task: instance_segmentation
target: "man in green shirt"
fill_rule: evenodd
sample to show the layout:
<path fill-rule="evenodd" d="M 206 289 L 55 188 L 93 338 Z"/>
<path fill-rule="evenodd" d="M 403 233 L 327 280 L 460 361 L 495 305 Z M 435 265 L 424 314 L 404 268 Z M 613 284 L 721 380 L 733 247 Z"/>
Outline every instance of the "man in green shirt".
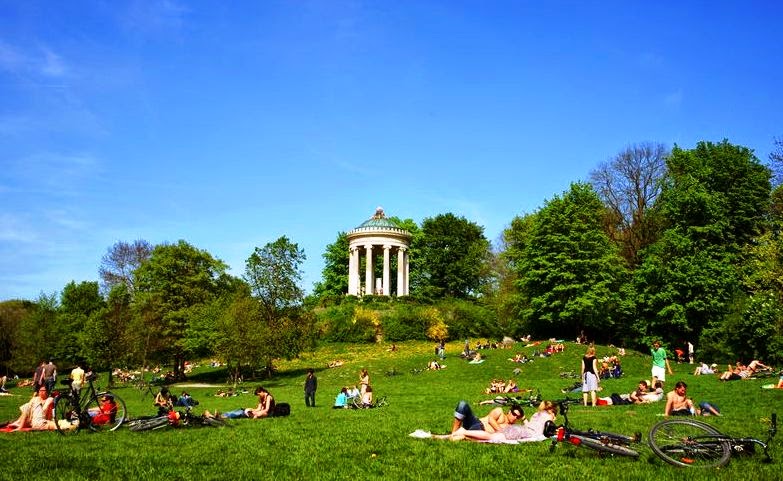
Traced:
<path fill-rule="evenodd" d="M 661 345 L 660 341 L 655 340 L 651 349 L 652 359 L 652 367 L 651 371 L 652 379 L 652 384 L 655 385 L 656 381 L 659 380 L 665 383 L 665 376 L 667 369 L 669 374 L 673 374 L 673 373 L 668 360 L 666 350 Z"/>

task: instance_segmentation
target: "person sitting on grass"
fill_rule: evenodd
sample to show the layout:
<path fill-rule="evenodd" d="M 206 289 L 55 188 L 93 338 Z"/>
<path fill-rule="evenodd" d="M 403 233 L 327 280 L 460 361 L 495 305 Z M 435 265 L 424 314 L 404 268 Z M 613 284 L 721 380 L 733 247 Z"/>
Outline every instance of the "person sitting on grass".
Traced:
<path fill-rule="evenodd" d="M 505 391 L 505 381 L 501 379 L 493 379 L 490 383 L 490 385 L 485 391 L 486 394 L 501 393 Z"/>
<path fill-rule="evenodd" d="M 264 418 L 270 416 L 274 413 L 275 401 L 271 394 L 264 388 L 259 386 L 254 392 L 259 398 L 259 405 L 255 408 L 242 408 L 223 413 L 217 412 L 213 414 L 206 410 L 204 412 L 204 416 L 208 418 L 213 417 L 220 417 L 226 419 L 249 418 L 253 419 Z"/>
<path fill-rule="evenodd" d="M 355 398 L 360 396 L 360 392 L 356 385 L 347 388 L 347 400 L 350 402 Z"/>
<path fill-rule="evenodd" d="M 687 385 L 682 381 L 678 381 L 672 391 L 667 394 L 667 400 L 663 415 L 668 416 L 672 415 L 677 416 L 690 416 L 696 413 L 693 402 L 687 395 Z"/>
<path fill-rule="evenodd" d="M 109 394 L 105 394 L 102 398 L 100 403 L 99 410 L 92 418 L 92 423 L 96 425 L 103 425 L 115 422 L 118 406 L 113 396 Z"/>
<path fill-rule="evenodd" d="M 536 413 L 527 421 L 520 405 L 512 405 L 509 414 L 515 417 L 515 421 L 520 420 L 522 424 L 509 423 L 495 432 L 490 432 L 483 430 L 473 430 L 460 427 L 449 435 L 433 436 L 437 439 L 447 439 L 455 441 L 464 440 L 497 442 L 518 441 L 528 439 L 544 439 L 544 432 L 547 422 L 555 420 L 558 412 L 558 406 L 550 401 L 542 401 Z"/>
<path fill-rule="evenodd" d="M 158 408 L 158 416 L 163 416 L 167 415 L 169 411 L 173 410 L 173 405 L 170 394 L 169 389 L 165 386 L 163 386 L 154 398 L 153 405 Z"/>
<path fill-rule="evenodd" d="M 368 385 L 365 391 L 361 396 L 361 406 L 365 408 L 372 407 L 373 399 L 373 392 L 372 387 Z"/>
<path fill-rule="evenodd" d="M 333 407 L 335 409 L 343 409 L 348 407 L 348 391 L 346 387 L 342 387 L 336 398 Z"/>
<path fill-rule="evenodd" d="M 254 394 L 258 396 L 258 404 L 256 408 L 248 410 L 248 417 L 255 418 L 262 418 L 270 416 L 274 413 L 275 401 L 272 395 L 263 387 L 260 386 L 255 390 Z"/>
<path fill-rule="evenodd" d="M 708 365 L 703 361 L 699 366 L 696 367 L 693 374 L 696 375 L 710 375 L 715 373 L 714 368 L 718 366 L 716 364 Z"/>
<path fill-rule="evenodd" d="M 428 369 L 431 370 L 440 370 L 446 368 L 446 366 L 445 365 L 441 365 L 437 360 L 432 360 L 428 365 Z"/>
<path fill-rule="evenodd" d="M 504 393 L 514 393 L 519 392 L 519 388 L 515 380 L 511 379 L 509 379 L 509 380 L 505 385 L 504 389 L 503 390 Z"/>
<path fill-rule="evenodd" d="M 45 386 L 41 385 L 32 399 L 19 407 L 21 413 L 20 417 L 7 425 L 15 431 L 21 430 L 25 428 L 30 428 L 33 430 L 56 430 L 56 424 L 52 419 L 54 400 L 50 398 L 47 390 Z"/>
<path fill-rule="evenodd" d="M 630 393 L 628 399 L 634 403 L 638 404 L 642 403 L 642 396 L 648 393 L 648 384 L 646 380 L 641 380 L 638 385 L 637 389 Z"/>

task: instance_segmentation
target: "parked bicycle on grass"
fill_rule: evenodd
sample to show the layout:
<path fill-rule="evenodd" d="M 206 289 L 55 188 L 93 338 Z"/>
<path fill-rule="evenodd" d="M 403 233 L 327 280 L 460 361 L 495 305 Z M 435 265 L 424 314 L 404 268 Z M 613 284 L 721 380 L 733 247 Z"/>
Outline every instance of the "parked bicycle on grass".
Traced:
<path fill-rule="evenodd" d="M 669 419 L 657 423 L 651 428 L 648 441 L 652 451 L 666 462 L 675 466 L 684 467 L 717 468 L 726 465 L 729 461 L 732 455 L 753 455 L 758 447 L 763 450 L 764 462 L 772 462 L 771 457 L 768 452 L 769 444 L 777 430 L 777 418 L 776 413 L 772 413 L 769 422 L 768 436 L 766 441 L 751 437 L 734 437 L 723 434 L 709 424 L 689 418 Z"/>
<path fill-rule="evenodd" d="M 184 411 L 178 411 L 172 410 L 166 415 L 144 418 L 132 420 L 127 423 L 129 430 L 134 432 L 156 430 L 168 427 L 222 427 L 227 425 L 224 419 L 219 416 L 198 415 L 192 414 L 192 406 L 187 406 Z"/>
<path fill-rule="evenodd" d="M 579 400 L 566 399 L 558 402 L 560 411 L 564 419 L 564 423 L 558 427 L 551 423 L 545 431 L 545 435 L 551 438 L 550 452 L 554 451 L 558 443 L 566 442 L 576 446 L 583 446 L 596 451 L 602 455 L 615 455 L 638 458 L 640 453 L 630 447 L 631 444 L 640 442 L 642 433 L 636 433 L 632 436 L 589 429 L 585 431 L 576 430 L 570 426 L 568 418 L 568 405 Z"/>
<path fill-rule="evenodd" d="M 74 433 L 81 429 L 89 429 L 93 431 L 113 431 L 119 428 L 127 418 L 127 412 L 125 402 L 118 396 L 110 391 L 102 391 L 94 386 L 95 374 L 86 377 L 88 383 L 86 389 L 83 385 L 80 391 L 71 390 L 72 379 L 67 379 L 60 382 L 69 388 L 55 396 L 53 416 L 57 431 L 63 434 Z"/>

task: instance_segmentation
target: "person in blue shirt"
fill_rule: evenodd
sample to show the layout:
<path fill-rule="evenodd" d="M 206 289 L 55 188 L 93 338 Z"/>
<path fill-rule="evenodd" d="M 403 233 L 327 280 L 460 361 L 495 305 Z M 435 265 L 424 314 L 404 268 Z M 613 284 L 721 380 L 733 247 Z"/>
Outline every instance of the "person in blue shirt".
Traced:
<path fill-rule="evenodd" d="M 340 392 L 337 396 L 333 408 L 335 409 L 344 408 L 348 408 L 348 399 L 347 390 L 344 386 Z"/>

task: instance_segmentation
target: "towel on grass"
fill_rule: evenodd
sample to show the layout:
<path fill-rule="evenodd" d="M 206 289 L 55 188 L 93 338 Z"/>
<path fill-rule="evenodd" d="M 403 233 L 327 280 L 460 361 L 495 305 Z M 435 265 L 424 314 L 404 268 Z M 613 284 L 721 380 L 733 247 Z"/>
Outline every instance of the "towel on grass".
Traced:
<path fill-rule="evenodd" d="M 518 444 L 528 442 L 537 442 L 544 441 L 550 439 L 543 435 L 539 435 L 529 438 L 514 440 L 493 441 L 489 440 L 474 440 L 470 439 L 469 441 L 497 444 Z M 409 436 L 420 439 L 428 439 L 433 438 L 433 435 L 429 432 L 419 429 L 418 429 L 413 432 L 409 434 Z"/>

